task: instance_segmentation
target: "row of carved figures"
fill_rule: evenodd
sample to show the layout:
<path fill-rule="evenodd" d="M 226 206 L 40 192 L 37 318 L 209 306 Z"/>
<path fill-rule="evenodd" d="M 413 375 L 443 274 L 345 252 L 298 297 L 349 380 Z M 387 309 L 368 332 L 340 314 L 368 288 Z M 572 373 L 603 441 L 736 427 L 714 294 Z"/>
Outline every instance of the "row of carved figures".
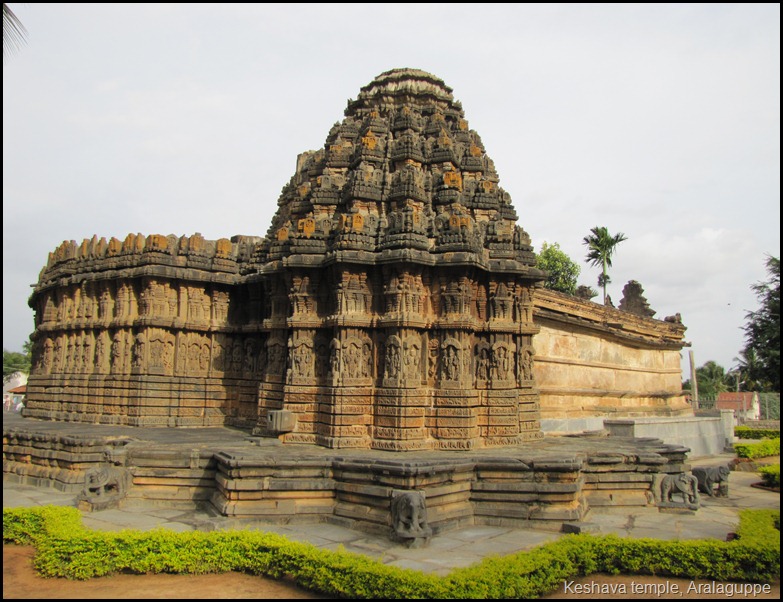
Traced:
<path fill-rule="evenodd" d="M 402 338 L 392 335 L 376 347 L 370 337 L 351 336 L 343 340 L 331 339 L 322 334 L 312 338 L 301 337 L 286 344 L 283 339 L 235 338 L 224 335 L 208 336 L 198 333 L 173 333 L 164 329 L 150 328 L 136 333 L 126 330 L 73 333 L 44 338 L 36 344 L 34 351 L 35 374 L 127 374 L 137 371 L 180 376 L 202 376 L 215 372 L 253 378 L 286 374 L 289 381 L 296 379 L 337 381 L 372 378 L 377 375 L 388 381 L 429 380 L 460 383 L 468 381 L 483 382 L 515 380 L 519 383 L 533 380 L 533 351 L 529 337 L 521 337 L 520 345 L 508 341 L 488 342 L 483 340 L 473 343 L 450 337 L 427 340 L 419 334 L 410 334 Z"/>
<path fill-rule="evenodd" d="M 255 340 L 242 341 L 221 335 L 213 338 L 199 333 L 180 333 L 176 335 L 163 329 L 148 329 L 138 333 L 126 330 L 72 333 L 53 337 L 46 337 L 36 346 L 34 358 L 36 374 L 128 374 L 136 370 L 159 374 L 186 376 L 203 376 L 212 371 L 227 372 L 240 376 L 257 377 L 263 365 L 256 360 L 259 342 Z"/>
<path fill-rule="evenodd" d="M 466 173 L 479 174 L 486 172 L 491 176 L 495 176 L 494 165 L 474 141 L 456 141 L 444 127 L 425 136 L 409 131 L 397 137 L 390 133 L 378 135 L 370 131 L 356 140 L 341 137 L 328 144 L 322 157 L 325 167 L 332 168 L 347 167 L 362 162 L 374 162 L 378 163 L 388 160 L 396 162 L 413 162 L 418 165 L 425 164 L 449 164 L 462 166 Z"/>
<path fill-rule="evenodd" d="M 174 320 L 193 326 L 223 326 L 229 323 L 229 291 L 174 283 L 167 280 L 148 279 L 143 282 L 127 281 L 94 283 L 90 282 L 45 291 L 37 299 L 36 323 L 50 327 L 77 323 L 78 327 L 105 326 L 117 321 L 127 323 L 146 318 Z M 478 318 L 527 323 L 532 322 L 532 303 L 528 287 L 493 283 L 487 289 L 466 277 L 441 281 L 433 292 L 420 274 L 392 273 L 383 285 L 381 306 L 386 315 L 474 315 Z M 334 308 L 333 313 L 340 315 L 358 314 L 373 315 L 374 287 L 367 273 L 344 273 L 335 286 L 322 287 L 308 276 L 295 276 L 288 291 L 280 279 L 267 281 L 265 294 L 260 295 L 259 318 L 270 316 L 285 317 L 289 315 L 318 315 L 323 304 Z"/>
<path fill-rule="evenodd" d="M 37 316 L 42 324 L 80 322 L 91 324 L 108 323 L 116 319 L 131 319 L 148 317 L 178 319 L 195 324 L 224 324 L 228 321 L 229 292 L 215 289 L 209 290 L 199 286 L 173 285 L 167 281 L 150 280 L 142 286 L 130 281 L 108 282 L 93 285 L 89 283 L 59 289 L 45 293 L 39 298 L 40 310 Z"/>
<path fill-rule="evenodd" d="M 485 154 L 481 140 L 477 133 L 469 129 L 464 118 L 445 117 L 440 113 L 427 117 L 414 109 L 404 116 L 387 114 L 382 116 L 376 113 L 371 124 L 353 116 L 347 116 L 343 123 L 332 128 L 325 143 L 326 155 L 320 158 L 330 166 L 341 166 L 362 159 L 382 158 L 389 155 L 395 160 L 411 159 L 420 162 L 430 162 L 459 161 L 461 157 L 482 158 L 486 160 L 476 165 L 478 171 L 494 170 Z M 390 153 L 385 152 L 391 144 Z"/>
<path fill-rule="evenodd" d="M 516 214 L 509 205 L 505 215 L 496 211 L 489 220 L 475 217 L 471 211 L 472 204 L 465 201 L 456 191 L 436 194 L 436 211 L 424 210 L 411 204 L 410 199 L 405 209 L 389 210 L 382 215 L 375 211 L 366 212 L 349 206 L 343 209 L 342 213 L 330 215 L 322 213 L 315 214 L 309 208 L 280 219 L 270 230 L 271 249 L 282 251 L 288 240 L 308 241 L 314 239 L 322 240 L 328 247 L 355 238 L 362 243 L 364 249 L 374 253 L 379 248 L 393 247 L 400 234 L 414 234 L 422 243 L 421 249 L 439 252 L 447 245 L 455 244 L 468 245 L 473 252 L 481 252 L 485 247 L 491 251 L 499 239 L 498 233 L 504 234 L 502 242 L 506 243 L 510 249 L 521 252 L 530 249 L 530 236 L 520 227 L 515 224 Z M 481 209 L 485 211 L 492 205 L 486 199 Z M 356 193 L 352 198 L 356 201 L 367 201 Z M 334 241 L 327 244 L 329 237 L 334 237 Z"/>
<path fill-rule="evenodd" d="M 407 157 L 397 157 L 392 160 L 401 160 L 397 167 L 385 163 L 383 154 L 369 153 L 359 157 L 351 171 L 346 171 L 347 163 L 343 166 L 329 164 L 317 175 L 310 176 L 300 172 L 295 177 L 294 182 L 283 190 L 282 197 L 292 201 L 309 201 L 324 205 L 336 205 L 341 200 L 362 199 L 379 202 L 407 199 L 424 202 L 434 200 L 439 191 L 450 190 L 457 193 L 456 197 L 473 206 L 490 204 L 496 209 L 502 204 L 511 204 L 510 196 L 498 183 L 498 175 L 492 174 L 487 177 L 474 171 L 462 171 L 455 166 L 454 160 L 458 157 L 450 153 L 444 156 L 444 165 L 422 166 L 423 154 L 417 153 L 415 146 L 404 140 L 404 150 L 414 151 Z M 492 162 L 479 159 L 470 161 L 462 167 L 484 167 Z M 340 154 L 349 151 L 350 147 L 342 146 L 336 151 Z M 335 157 L 335 146 L 327 150 L 327 156 Z"/>
<path fill-rule="evenodd" d="M 532 323 L 532 299 L 529 288 L 524 286 L 516 287 L 500 282 L 492 284 L 489 292 L 466 276 L 441 282 L 433 293 L 420 274 L 400 274 L 391 274 L 383 285 L 382 308 L 386 316 L 408 315 L 413 316 L 449 315 L 470 316 L 474 315 L 480 319 L 485 319 L 525 323 Z M 351 274 L 346 273 L 338 283 L 329 289 L 336 299 L 334 310 L 337 315 L 363 314 L 373 315 L 373 288 L 370 280 L 365 273 Z M 318 314 L 320 293 L 318 283 L 308 276 L 295 276 L 289 293 L 294 315 Z M 272 294 L 267 297 L 268 315 L 278 315 L 286 309 L 286 298 L 272 289 Z"/>

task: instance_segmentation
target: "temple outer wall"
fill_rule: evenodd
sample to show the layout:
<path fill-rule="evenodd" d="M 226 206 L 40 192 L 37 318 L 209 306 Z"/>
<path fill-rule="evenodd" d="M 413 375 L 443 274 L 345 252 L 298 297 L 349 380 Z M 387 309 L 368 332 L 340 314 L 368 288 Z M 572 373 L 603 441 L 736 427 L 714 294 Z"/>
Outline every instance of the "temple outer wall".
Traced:
<path fill-rule="evenodd" d="M 534 299 L 534 321 L 541 331 L 534 337 L 535 359 L 534 375 L 540 392 L 542 430 L 546 433 L 564 433 L 604 429 L 604 419 L 642 417 L 668 417 L 693 416 L 692 409 L 682 394 L 680 356 L 685 328 L 679 322 L 654 320 L 545 289 L 537 289 Z"/>
<path fill-rule="evenodd" d="M 37 311 L 36 366 L 28 384 L 28 415 L 39 418 L 148 426 L 252 425 L 256 418 L 258 375 L 263 363 L 257 349 L 249 349 L 247 339 L 258 338 L 257 328 L 237 327 L 247 319 L 227 320 L 228 314 L 217 312 L 213 297 L 225 295 L 227 310 L 247 308 L 252 319 L 265 293 L 247 291 L 237 283 L 237 260 L 241 261 L 240 244 L 224 241 L 220 263 L 216 265 L 218 243 L 195 237 L 171 240 L 153 235 L 144 240 L 141 236 L 101 249 L 102 241 L 87 241 L 77 250 L 75 243 L 64 244 L 50 259 L 31 303 Z M 681 392 L 680 355 L 685 327 L 677 321 L 650 319 L 538 287 L 533 298 L 533 323 L 539 332 L 533 337 L 535 392 L 540 395 L 541 427 L 546 434 L 604 429 L 603 419 L 687 416 L 693 415 Z M 40 346 L 49 338 L 95 341 L 101 332 L 126 333 L 126 338 L 145 333 L 150 346 L 162 331 L 172 342 L 177 341 L 173 365 L 155 372 L 131 367 L 131 348 L 125 351 L 124 369 L 105 368 L 84 367 L 55 372 L 41 366 L 46 353 Z M 107 317 L 96 295 L 103 289 L 115 294 L 124 281 L 139 295 L 165 287 L 170 290 L 175 318 L 156 315 L 156 302 L 127 304 L 128 318 L 119 316 L 119 300 L 110 303 Z M 209 369 L 191 371 L 180 354 L 182 340 L 208 341 L 211 352 Z M 203 309 L 203 322 L 190 316 L 191 305 L 183 295 L 194 287 L 209 293 L 212 309 Z M 92 300 L 92 318 L 82 318 L 74 303 L 73 316 L 65 317 L 63 303 L 85 290 Z M 248 373 L 247 358 L 257 358 Z M 50 307 L 48 299 L 59 301 Z"/>
<path fill-rule="evenodd" d="M 77 246 L 74 241 L 65 241 L 49 258 L 29 303 L 36 312 L 32 372 L 29 378 L 25 416 L 42 419 L 146 427 L 253 426 L 257 415 L 258 368 L 252 339 L 235 327 L 239 291 L 236 285 L 239 261 L 257 241 L 251 237 L 206 241 L 199 233 L 189 237 L 128 235 L 124 241 L 93 238 Z"/>

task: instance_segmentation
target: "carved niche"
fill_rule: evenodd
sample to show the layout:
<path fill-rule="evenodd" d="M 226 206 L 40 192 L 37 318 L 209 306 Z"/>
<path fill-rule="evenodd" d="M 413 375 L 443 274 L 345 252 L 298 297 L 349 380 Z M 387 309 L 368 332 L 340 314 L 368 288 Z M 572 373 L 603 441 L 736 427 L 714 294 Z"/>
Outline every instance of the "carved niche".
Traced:
<path fill-rule="evenodd" d="M 493 381 L 512 381 L 514 377 L 514 346 L 504 342 L 498 342 L 493 345 L 491 349 L 490 364 L 491 377 Z"/>
<path fill-rule="evenodd" d="M 314 362 L 313 344 L 312 339 L 305 337 L 300 337 L 295 341 L 289 342 L 289 362 L 288 375 L 287 379 L 289 383 L 295 383 L 304 381 L 308 383 L 312 381 L 314 373 Z"/>
<path fill-rule="evenodd" d="M 463 364 L 464 362 L 462 346 L 459 341 L 450 337 L 445 339 L 441 345 L 440 368 L 440 380 L 447 385 L 456 385 L 462 381 L 463 377 Z"/>

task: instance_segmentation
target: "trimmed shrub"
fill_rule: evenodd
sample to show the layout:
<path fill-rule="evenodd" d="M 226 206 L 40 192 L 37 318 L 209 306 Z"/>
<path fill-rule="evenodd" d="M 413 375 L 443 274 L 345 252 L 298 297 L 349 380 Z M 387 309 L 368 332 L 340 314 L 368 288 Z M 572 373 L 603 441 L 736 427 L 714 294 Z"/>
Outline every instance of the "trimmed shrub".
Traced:
<path fill-rule="evenodd" d="M 760 467 L 758 471 L 762 479 L 763 484 L 768 487 L 780 487 L 780 464 L 772 464 Z"/>
<path fill-rule="evenodd" d="M 386 565 L 371 558 L 342 551 L 323 550 L 306 543 L 291 542 L 280 535 L 253 531 L 174 532 L 165 530 L 106 532 L 83 529 L 77 509 L 52 506 L 22 509 L 4 509 L 3 540 L 36 545 L 35 567 L 45 576 L 82 579 L 124 571 L 139 573 L 199 573 L 239 571 L 276 578 L 289 577 L 301 586 L 330 596 L 352 598 L 420 599 L 483 598 L 533 598 L 557 589 L 566 580 L 596 572 L 665 575 L 726 581 L 771 582 L 780 571 L 779 510 L 742 510 L 737 540 L 731 542 L 713 541 L 666 541 L 622 538 L 616 536 L 568 535 L 527 552 L 486 559 L 471 567 L 456 570 L 444 577 Z"/>
<path fill-rule="evenodd" d="M 23 545 L 37 545 L 39 540 L 54 537 L 66 537 L 70 534 L 77 535 L 85 532 L 82 522 L 80 511 L 73 507 L 47 506 L 33 508 L 3 508 L 3 541 Z"/>
<path fill-rule="evenodd" d="M 780 455 L 780 439 L 763 440 L 758 443 L 734 444 L 734 448 L 738 457 L 753 459 Z"/>
<path fill-rule="evenodd" d="M 734 428 L 734 435 L 739 438 L 744 439 L 771 439 L 780 438 L 780 429 L 771 429 L 755 428 L 744 426 L 738 426 Z"/>

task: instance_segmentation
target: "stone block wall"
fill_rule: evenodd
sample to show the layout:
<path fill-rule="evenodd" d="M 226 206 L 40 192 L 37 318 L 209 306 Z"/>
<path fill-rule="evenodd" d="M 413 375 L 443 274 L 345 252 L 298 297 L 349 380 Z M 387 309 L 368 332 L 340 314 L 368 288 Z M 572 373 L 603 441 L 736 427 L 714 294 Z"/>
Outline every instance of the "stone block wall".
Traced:
<path fill-rule="evenodd" d="M 131 440 L 120 437 L 96 436 L 69 436 L 56 433 L 46 433 L 25 429 L 13 429 L 4 429 L 3 440 L 3 465 L 4 477 L 18 483 L 34 486 L 52 487 L 65 492 L 79 492 L 84 489 L 87 474 L 91 469 L 105 465 L 117 454 L 122 454 L 124 446 Z"/>
<path fill-rule="evenodd" d="M 541 401 L 541 416 L 545 431 L 561 431 L 578 430 L 592 424 L 593 428 L 602 428 L 602 418 L 642 416 L 692 416 L 692 409 L 682 394 L 680 356 L 685 328 L 681 324 L 639 316 L 544 289 L 535 289 L 535 322 L 541 329 L 534 339 L 535 355 L 535 375 Z"/>
<path fill-rule="evenodd" d="M 731 447 L 734 438 L 732 421 L 726 421 L 726 414 L 730 415 L 731 411 L 719 411 L 721 415 L 710 417 L 706 416 L 694 417 L 662 418 L 651 419 L 643 417 L 628 419 L 606 420 L 605 425 L 608 432 L 613 435 L 627 437 L 654 437 L 667 443 L 685 446 L 690 449 L 690 458 L 720 454 Z"/>

